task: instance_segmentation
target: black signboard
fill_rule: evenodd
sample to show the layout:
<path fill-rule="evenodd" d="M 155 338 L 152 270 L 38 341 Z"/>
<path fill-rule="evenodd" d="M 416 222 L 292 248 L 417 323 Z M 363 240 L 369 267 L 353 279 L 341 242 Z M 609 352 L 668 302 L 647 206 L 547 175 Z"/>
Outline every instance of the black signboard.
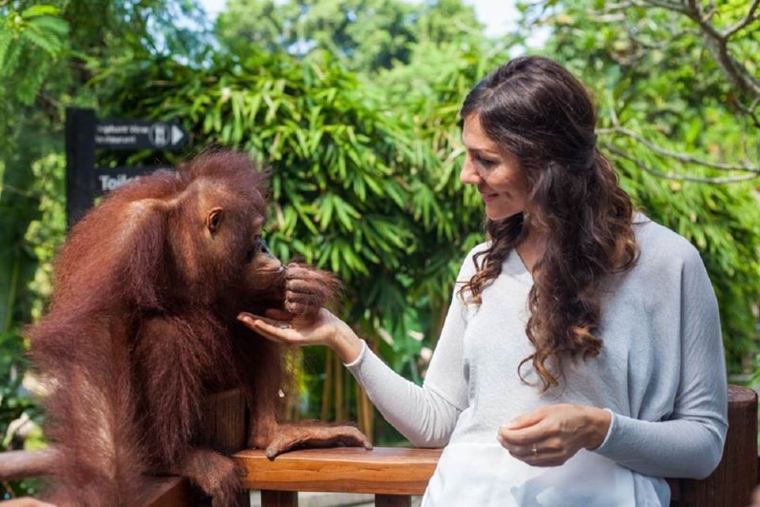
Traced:
<path fill-rule="evenodd" d="M 126 150 L 140 150 L 144 149 L 173 150 L 182 146 L 187 140 L 187 132 L 176 122 L 122 119 L 97 119 L 93 109 L 68 108 L 66 112 L 66 175 L 67 219 L 69 226 L 73 225 L 93 204 L 95 198 L 106 193 L 139 176 L 161 168 L 157 166 L 149 167 L 129 167 L 95 168 L 95 149 Z"/>

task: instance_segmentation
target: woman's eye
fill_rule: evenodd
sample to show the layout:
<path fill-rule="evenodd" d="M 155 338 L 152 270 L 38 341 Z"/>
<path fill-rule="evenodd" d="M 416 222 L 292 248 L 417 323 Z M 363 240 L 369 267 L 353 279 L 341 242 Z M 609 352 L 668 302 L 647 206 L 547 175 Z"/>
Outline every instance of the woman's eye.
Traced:
<path fill-rule="evenodd" d="M 485 158 L 477 155 L 476 159 L 479 164 L 484 167 L 488 168 L 493 166 L 497 164 L 499 162 L 498 161 L 491 159 Z"/>

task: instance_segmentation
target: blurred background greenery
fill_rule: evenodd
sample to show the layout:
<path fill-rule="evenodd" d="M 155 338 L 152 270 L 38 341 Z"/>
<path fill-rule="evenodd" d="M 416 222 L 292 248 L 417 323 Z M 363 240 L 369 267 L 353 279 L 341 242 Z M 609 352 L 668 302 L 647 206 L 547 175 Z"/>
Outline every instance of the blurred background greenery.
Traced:
<path fill-rule="evenodd" d="M 284 261 L 296 257 L 337 273 L 346 285 L 340 312 L 396 371 L 420 383 L 451 295 L 455 273 L 466 251 L 482 239 L 482 212 L 477 194 L 457 181 L 462 155 L 457 112 L 465 93 L 489 70 L 520 53 L 540 53 L 560 60 L 590 86 L 600 109 L 599 142 L 618 167 L 622 183 L 645 213 L 688 238 L 701 251 L 718 296 L 722 315 L 727 366 L 733 383 L 753 383 L 760 369 L 757 352 L 760 281 L 760 208 L 757 197 L 760 168 L 760 21 L 757 1 L 583 0 L 516 2 L 514 26 L 499 35 L 488 34 L 469 3 L 462 0 L 229 0 L 216 18 L 208 16 L 199 0 L 0 0 L 0 375 L 0 436 L 4 449 L 44 445 L 34 382 L 26 373 L 24 327 L 39 318 L 51 292 L 51 262 L 66 235 L 63 127 L 66 107 L 91 107 L 99 117 L 177 120 L 191 135 L 181 152 L 99 152 L 97 166 L 170 164 L 214 143 L 244 150 L 272 169 L 273 196 L 266 240 Z M 407 445 L 403 438 L 380 419 L 336 358 L 322 349 L 305 349 L 300 359 L 300 392 L 290 393 L 290 417 L 357 421 L 378 445 Z M 7 492 L 33 491 L 34 484 L 5 484 Z"/>

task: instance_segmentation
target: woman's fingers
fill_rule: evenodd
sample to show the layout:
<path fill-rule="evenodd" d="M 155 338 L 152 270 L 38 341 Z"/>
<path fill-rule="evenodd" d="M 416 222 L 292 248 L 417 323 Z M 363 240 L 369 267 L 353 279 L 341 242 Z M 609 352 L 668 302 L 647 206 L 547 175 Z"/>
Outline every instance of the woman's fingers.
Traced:
<path fill-rule="evenodd" d="M 238 314 L 237 319 L 252 330 L 271 340 L 280 342 L 287 343 L 289 337 L 284 332 L 291 328 L 289 322 L 284 320 L 278 320 L 244 312 Z"/>
<path fill-rule="evenodd" d="M 602 410 L 569 404 L 559 404 L 542 407 L 517 417 L 498 429 L 497 438 L 501 445 L 515 457 L 529 464 L 537 466 L 555 466 L 560 465 L 572 457 L 582 448 L 589 448 L 598 444 L 598 433 L 603 433 L 606 427 L 604 419 L 590 416 Z M 595 431 L 598 425 L 600 431 Z"/>
<path fill-rule="evenodd" d="M 285 312 L 267 311 L 265 316 L 258 315 L 245 312 L 240 312 L 237 317 L 239 321 L 254 331 L 268 339 L 293 346 L 318 345 L 326 345 L 329 341 L 329 337 L 335 333 L 334 326 L 328 317 L 330 313 L 321 308 L 314 318 L 308 318 L 300 316 L 294 316 Z"/>

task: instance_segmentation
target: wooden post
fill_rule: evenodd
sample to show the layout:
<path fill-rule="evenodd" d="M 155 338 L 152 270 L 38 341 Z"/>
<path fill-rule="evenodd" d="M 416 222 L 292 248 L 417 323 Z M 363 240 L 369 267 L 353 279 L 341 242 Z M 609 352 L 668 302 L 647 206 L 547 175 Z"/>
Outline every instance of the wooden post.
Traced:
<path fill-rule="evenodd" d="M 753 389 L 730 385 L 728 391 L 728 414 L 729 426 L 722 459 L 716 470 L 705 480 L 693 480 L 681 479 L 669 480 L 673 497 L 670 507 L 744 507 L 748 504 L 757 481 L 758 467 L 758 449 L 757 442 L 758 420 L 758 395 Z"/>
<path fill-rule="evenodd" d="M 263 507 L 298 507 L 298 491 L 285 491 L 263 490 L 261 492 L 261 502 Z"/>
<path fill-rule="evenodd" d="M 411 497 L 407 495 L 375 495 L 375 507 L 411 507 Z"/>
<path fill-rule="evenodd" d="M 244 449 L 247 444 L 247 426 L 246 401 L 240 389 L 232 389 L 208 396 L 204 399 L 203 416 L 203 443 L 214 449 L 227 454 Z"/>
<path fill-rule="evenodd" d="M 211 448 L 223 453 L 228 454 L 245 448 L 247 443 L 247 423 L 246 400 L 240 389 L 231 389 L 208 396 L 204 399 L 203 421 L 204 436 L 202 441 Z M 250 507 L 250 493 L 247 489 L 238 494 L 238 507 Z M 284 507 L 291 504 L 280 504 Z"/>

